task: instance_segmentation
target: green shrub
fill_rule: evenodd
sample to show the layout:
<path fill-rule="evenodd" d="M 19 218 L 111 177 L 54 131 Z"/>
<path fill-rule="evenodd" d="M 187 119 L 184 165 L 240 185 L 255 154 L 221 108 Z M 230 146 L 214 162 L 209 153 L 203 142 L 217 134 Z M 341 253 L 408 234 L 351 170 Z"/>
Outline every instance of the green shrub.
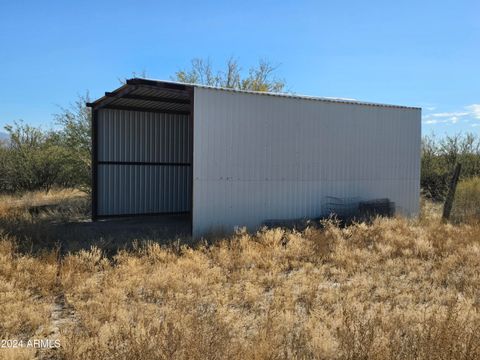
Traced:
<path fill-rule="evenodd" d="M 91 172 L 91 111 L 84 105 L 90 100 L 86 97 L 81 97 L 69 108 L 62 108 L 61 113 L 56 115 L 55 119 L 58 126 L 55 130 L 45 130 L 31 126 L 22 122 L 16 122 L 5 127 L 9 137 L 6 141 L 0 142 L 0 193 L 12 193 L 41 190 L 48 192 L 52 187 L 69 188 L 79 188 L 87 192 L 90 192 Z"/>
<path fill-rule="evenodd" d="M 456 163 L 462 163 L 462 168 L 460 178 L 467 179 L 480 176 L 480 138 L 473 134 L 468 133 L 463 135 L 459 134 L 438 139 L 434 136 L 425 136 L 422 140 L 421 169 L 421 187 L 424 194 L 427 198 L 439 201 L 443 201 L 448 189 L 448 185 L 455 167 Z"/>
<path fill-rule="evenodd" d="M 61 133 L 54 131 L 45 131 L 16 121 L 15 125 L 5 127 L 9 134 L 9 142 L 0 147 L 0 193 L 10 193 L 41 190 L 48 191 L 54 187 L 82 187 L 86 182 L 81 159 L 79 159 L 79 153 L 75 148 L 68 145 Z"/>

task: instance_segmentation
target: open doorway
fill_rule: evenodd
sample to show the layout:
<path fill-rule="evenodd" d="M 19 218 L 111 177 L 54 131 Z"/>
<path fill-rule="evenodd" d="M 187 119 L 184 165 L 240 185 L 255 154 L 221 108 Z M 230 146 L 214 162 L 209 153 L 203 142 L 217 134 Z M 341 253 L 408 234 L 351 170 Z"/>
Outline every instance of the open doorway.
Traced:
<path fill-rule="evenodd" d="M 192 90 L 182 85 L 165 87 L 155 86 L 142 79 L 131 79 L 123 86 L 91 104 L 93 112 L 93 177 L 92 216 L 94 220 L 100 218 L 179 214 L 191 217 L 192 203 L 192 191 L 193 115 L 191 110 L 193 94 Z"/>

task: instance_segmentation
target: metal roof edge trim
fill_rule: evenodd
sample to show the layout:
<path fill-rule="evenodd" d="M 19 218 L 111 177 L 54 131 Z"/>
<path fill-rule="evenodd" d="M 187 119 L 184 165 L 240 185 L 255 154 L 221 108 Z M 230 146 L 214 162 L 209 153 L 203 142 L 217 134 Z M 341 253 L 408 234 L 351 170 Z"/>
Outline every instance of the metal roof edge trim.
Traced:
<path fill-rule="evenodd" d="M 285 93 L 262 92 L 256 91 L 242 90 L 189 83 L 141 78 L 127 79 L 126 84 L 115 90 L 113 92 L 119 91 L 127 86 L 143 86 L 141 85 L 157 86 L 166 90 L 188 90 L 194 88 L 200 88 L 237 93 L 258 95 L 290 98 L 306 100 L 320 101 L 333 103 L 357 105 L 382 107 L 393 108 L 408 109 L 421 110 L 421 107 L 399 105 L 370 102 L 348 99 L 322 97 Z M 98 103 L 107 97 L 104 96 L 86 105 L 90 107 L 95 107 Z"/>

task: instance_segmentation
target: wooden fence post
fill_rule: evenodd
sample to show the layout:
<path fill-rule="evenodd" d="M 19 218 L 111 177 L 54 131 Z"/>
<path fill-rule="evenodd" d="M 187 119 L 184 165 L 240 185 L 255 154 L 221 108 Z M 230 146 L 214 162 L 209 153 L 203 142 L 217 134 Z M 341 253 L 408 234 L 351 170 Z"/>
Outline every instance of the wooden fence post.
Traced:
<path fill-rule="evenodd" d="M 461 168 L 461 164 L 457 163 L 453 173 L 444 205 L 442 219 L 445 221 L 449 219 L 452 208 L 456 189 L 460 174 Z"/>

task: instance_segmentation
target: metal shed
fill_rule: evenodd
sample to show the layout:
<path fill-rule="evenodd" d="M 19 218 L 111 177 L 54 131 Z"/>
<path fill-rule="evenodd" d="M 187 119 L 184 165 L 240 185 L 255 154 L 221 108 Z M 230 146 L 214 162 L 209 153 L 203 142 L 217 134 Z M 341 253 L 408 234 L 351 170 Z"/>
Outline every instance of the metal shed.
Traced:
<path fill-rule="evenodd" d="M 235 226 L 245 226 L 252 229 L 271 219 L 315 218 L 326 214 L 325 198 L 362 199 L 388 198 L 396 204 L 396 211 L 407 216 L 416 215 L 419 209 L 420 175 L 421 108 L 371 103 L 349 100 L 241 91 L 203 86 L 135 78 L 89 105 L 93 112 L 93 188 L 92 219 L 116 216 L 133 216 L 155 214 L 184 214 L 189 217 L 192 234 L 198 236 L 217 229 L 229 231 Z"/>

